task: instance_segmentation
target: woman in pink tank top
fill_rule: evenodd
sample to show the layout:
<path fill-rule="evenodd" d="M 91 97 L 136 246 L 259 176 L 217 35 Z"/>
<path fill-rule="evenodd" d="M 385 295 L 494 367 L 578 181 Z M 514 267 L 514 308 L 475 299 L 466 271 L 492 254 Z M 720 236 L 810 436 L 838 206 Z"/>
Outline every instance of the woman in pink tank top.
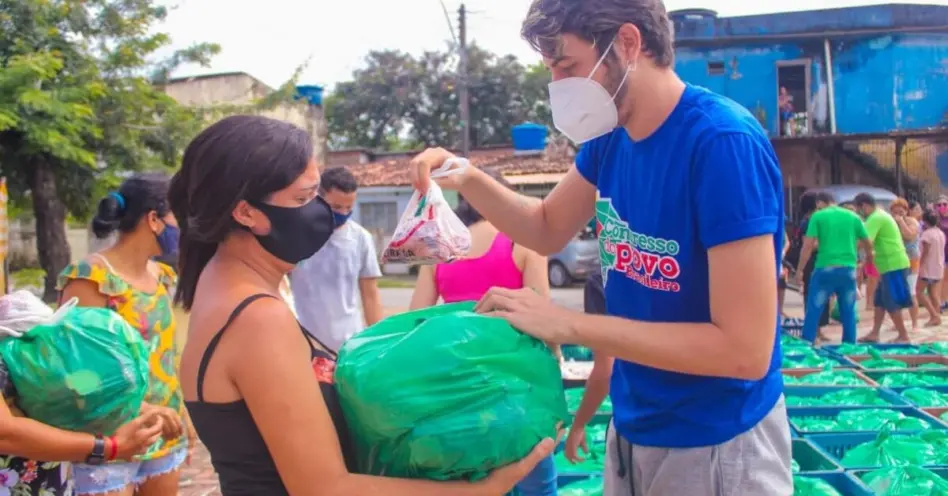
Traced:
<path fill-rule="evenodd" d="M 492 287 L 515 289 L 529 287 L 544 295 L 549 296 L 549 283 L 547 273 L 547 258 L 518 245 L 490 224 L 461 197 L 456 212 L 472 234 L 472 243 L 468 258 L 450 263 L 433 266 L 421 266 L 410 306 L 412 310 L 434 306 L 441 300 L 447 303 L 479 300 Z M 526 496 L 544 496 L 556 494 L 557 474 L 552 456 L 543 461 L 523 480 L 517 486 L 518 495 Z M 504 184 L 503 178 L 490 174 Z"/>

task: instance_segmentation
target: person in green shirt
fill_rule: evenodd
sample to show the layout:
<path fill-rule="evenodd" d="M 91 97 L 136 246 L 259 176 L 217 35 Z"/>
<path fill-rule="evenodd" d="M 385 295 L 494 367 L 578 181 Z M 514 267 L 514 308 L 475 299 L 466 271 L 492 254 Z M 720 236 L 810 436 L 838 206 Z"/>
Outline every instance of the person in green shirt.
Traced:
<path fill-rule="evenodd" d="M 874 318 L 872 331 L 861 340 L 867 342 L 877 342 L 886 313 L 891 317 L 899 336 L 892 342 L 901 343 L 910 343 L 910 338 L 903 319 L 902 310 L 913 306 L 913 292 L 908 281 L 910 273 L 910 263 L 898 224 L 890 214 L 877 207 L 875 199 L 866 192 L 856 196 L 853 202 L 859 212 L 864 216 L 866 229 L 873 246 L 874 263 L 880 274 L 880 279 L 874 295 Z"/>
<path fill-rule="evenodd" d="M 809 287 L 808 297 L 805 303 L 805 315 L 802 337 L 811 342 L 816 341 L 820 316 L 826 307 L 832 294 L 836 295 L 843 331 L 843 341 L 849 343 L 856 342 L 856 302 L 857 296 L 856 271 L 858 259 L 857 247 L 862 247 L 871 254 L 872 249 L 866 228 L 859 216 L 853 212 L 835 205 L 833 197 L 827 193 L 819 193 L 816 199 L 819 210 L 811 216 L 805 235 L 797 273 L 802 277 L 803 269 L 809 261 L 815 248 L 819 246 L 812 275 L 806 283 Z"/>

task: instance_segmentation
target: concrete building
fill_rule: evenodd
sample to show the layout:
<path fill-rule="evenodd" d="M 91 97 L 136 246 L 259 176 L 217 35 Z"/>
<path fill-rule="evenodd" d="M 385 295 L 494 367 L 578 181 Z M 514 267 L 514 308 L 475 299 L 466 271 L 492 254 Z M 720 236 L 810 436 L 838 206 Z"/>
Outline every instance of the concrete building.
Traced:
<path fill-rule="evenodd" d="M 174 78 L 170 80 L 165 87 L 166 93 L 182 104 L 196 106 L 231 105 L 249 105 L 265 97 L 275 90 L 263 82 L 244 72 L 229 72 L 214 74 Z M 326 164 L 328 160 L 328 149 L 327 145 L 328 129 L 322 105 L 322 88 L 317 86 L 297 86 L 298 97 L 294 102 L 281 105 L 271 110 L 263 111 L 261 115 L 290 122 L 307 131 L 313 139 L 314 147 L 314 154 L 319 164 Z"/>
<path fill-rule="evenodd" d="M 749 109 L 773 138 L 782 166 L 790 200 L 808 187 L 827 184 L 867 184 L 885 187 L 911 197 L 931 197 L 948 184 L 948 132 L 943 128 L 948 122 L 948 6 L 892 4 L 721 18 L 711 9 L 687 9 L 669 13 L 675 30 L 676 72 L 685 80 L 727 96 Z"/>

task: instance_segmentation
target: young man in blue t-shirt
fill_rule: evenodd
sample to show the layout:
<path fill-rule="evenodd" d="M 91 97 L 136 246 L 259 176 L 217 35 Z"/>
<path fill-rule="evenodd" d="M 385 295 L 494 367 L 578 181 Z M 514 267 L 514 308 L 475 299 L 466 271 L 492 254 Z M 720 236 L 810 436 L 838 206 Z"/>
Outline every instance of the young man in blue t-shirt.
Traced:
<path fill-rule="evenodd" d="M 792 495 L 790 438 L 780 372 L 776 284 L 783 238 L 783 188 L 779 164 L 765 132 L 747 110 L 730 100 L 682 82 L 673 71 L 673 34 L 661 0 L 534 0 L 524 24 L 523 35 L 541 54 L 552 73 L 551 104 L 555 127 L 581 146 L 575 165 L 544 200 L 530 199 L 500 186 L 481 171 L 463 166 L 449 174 L 438 174 L 440 185 L 459 190 L 484 217 L 519 244 L 543 253 L 556 253 L 594 215 L 597 222 L 608 316 L 588 315 L 559 307 L 530 290 L 491 289 L 477 309 L 502 317 L 524 332 L 549 342 L 581 344 L 616 358 L 610 386 L 615 419 L 608 440 L 605 495 Z M 415 186 L 425 192 L 432 172 L 454 156 L 442 149 L 429 149 L 413 159 L 412 173 Z"/>

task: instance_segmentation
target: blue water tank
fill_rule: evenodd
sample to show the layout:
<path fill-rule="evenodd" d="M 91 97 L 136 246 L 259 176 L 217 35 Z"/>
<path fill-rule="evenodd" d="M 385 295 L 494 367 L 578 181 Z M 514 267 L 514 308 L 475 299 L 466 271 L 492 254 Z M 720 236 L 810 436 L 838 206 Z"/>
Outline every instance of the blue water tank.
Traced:
<path fill-rule="evenodd" d="M 527 122 L 513 127 L 511 133 L 514 150 L 517 152 L 542 152 L 545 148 L 548 131 L 545 126 L 533 123 Z"/>
<path fill-rule="evenodd" d="M 307 100 L 311 105 L 320 106 L 322 105 L 323 93 L 324 89 L 322 86 L 314 85 L 298 85 L 296 88 L 297 98 Z"/>

